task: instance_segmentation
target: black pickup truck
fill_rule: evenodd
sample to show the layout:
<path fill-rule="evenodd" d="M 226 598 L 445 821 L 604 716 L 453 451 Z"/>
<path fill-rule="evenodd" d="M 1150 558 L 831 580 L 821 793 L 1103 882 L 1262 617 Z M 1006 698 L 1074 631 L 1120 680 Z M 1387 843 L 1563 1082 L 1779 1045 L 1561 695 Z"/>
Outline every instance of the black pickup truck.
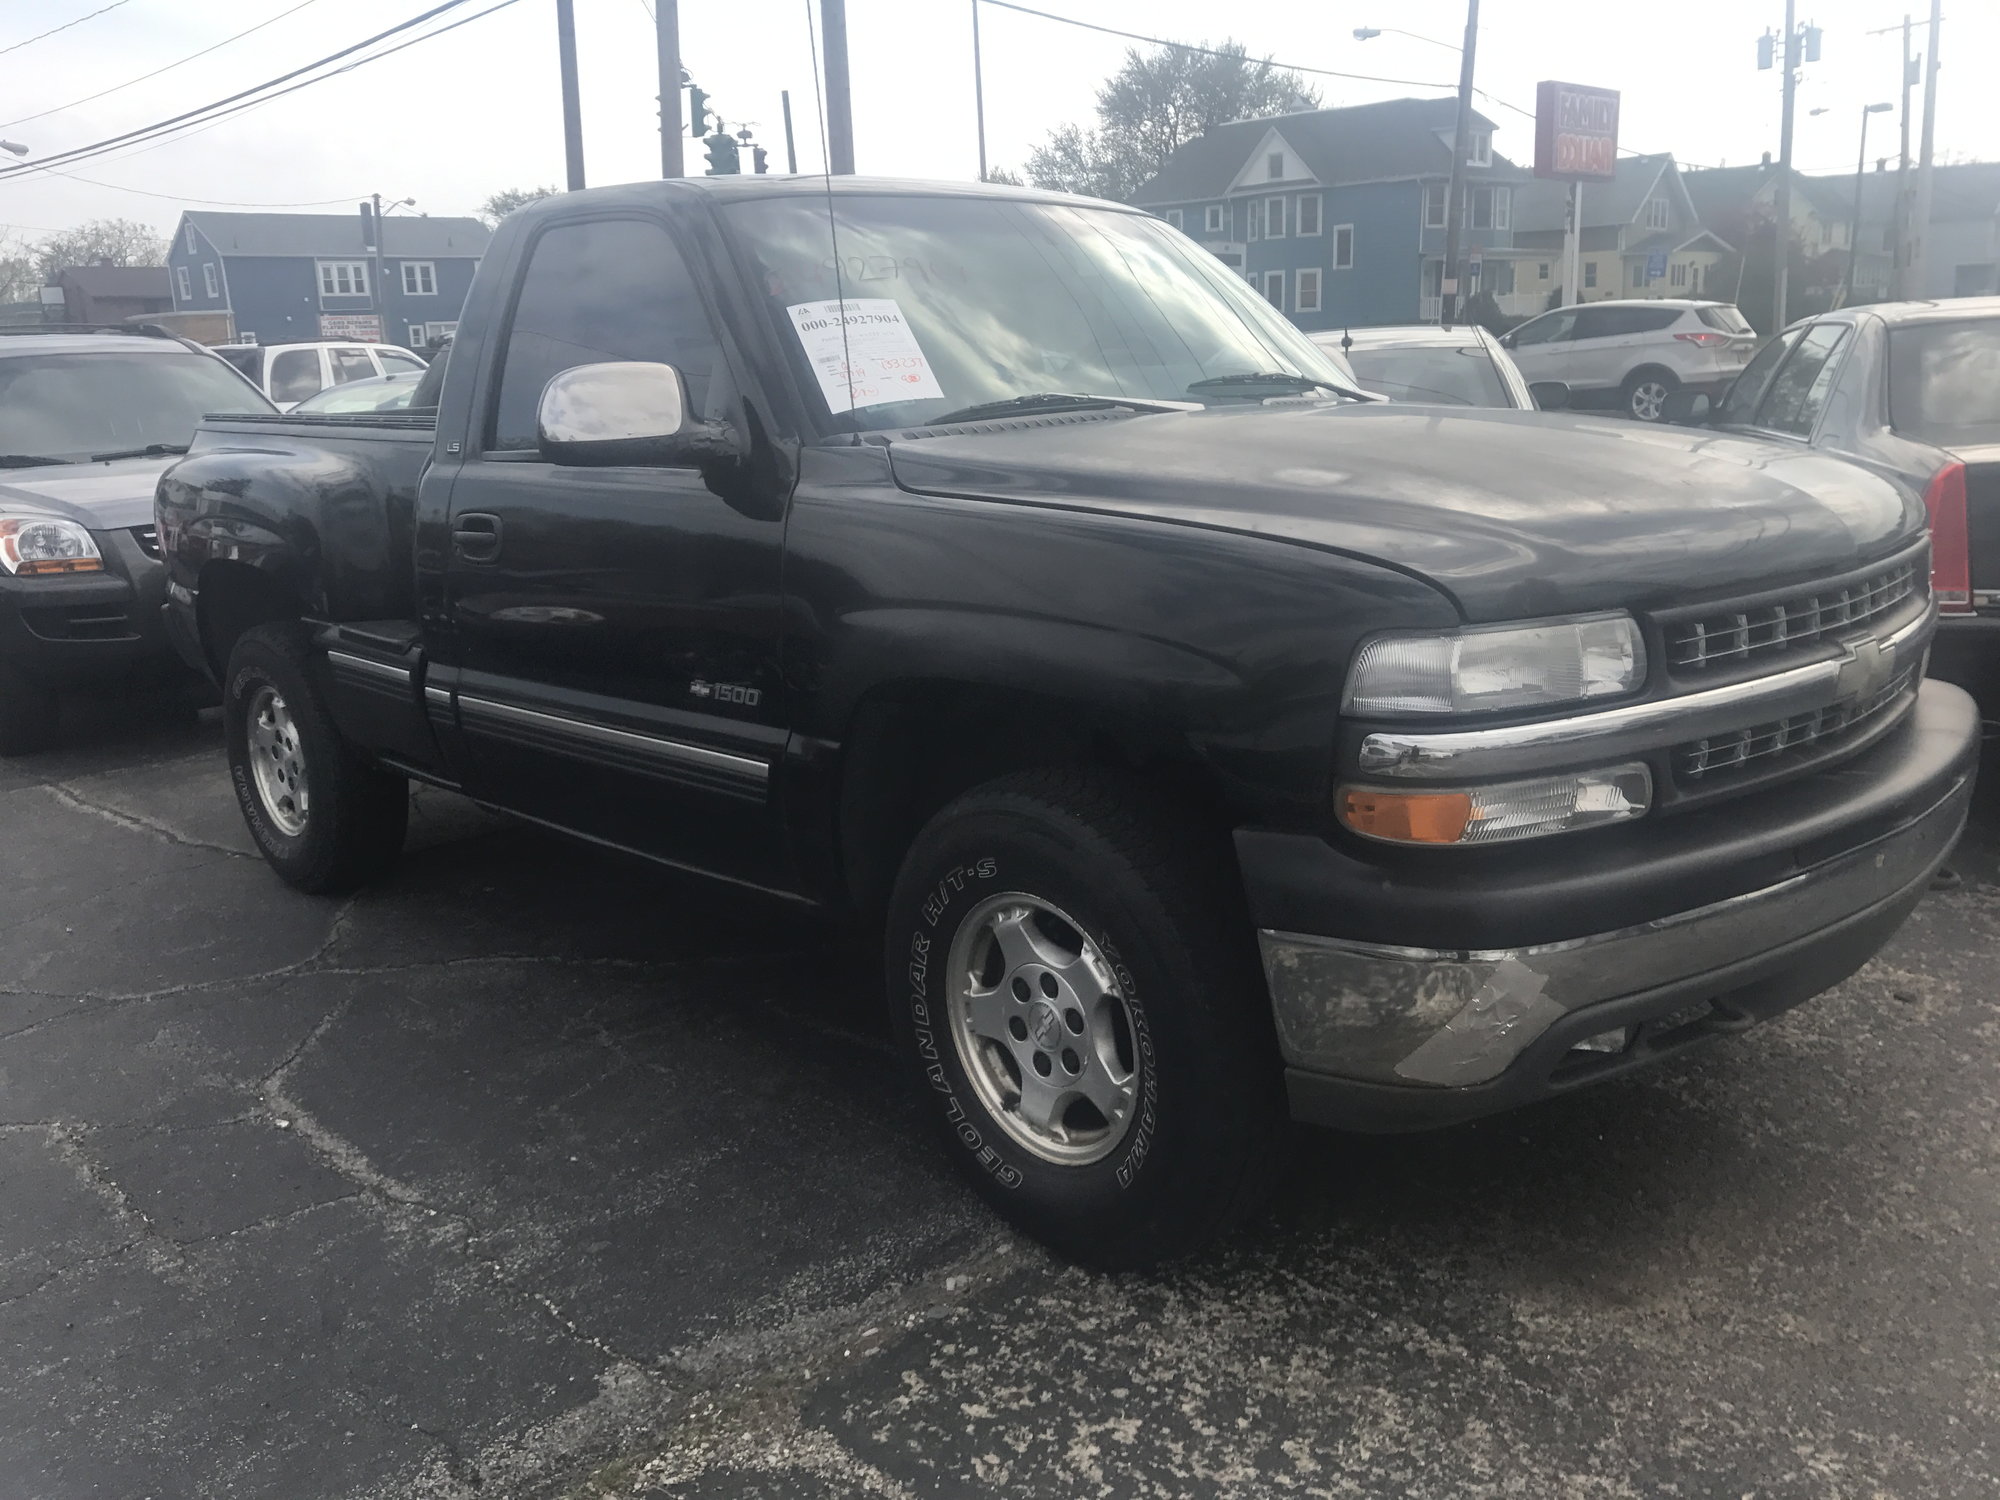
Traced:
<path fill-rule="evenodd" d="M 1919 898 L 1963 827 L 1977 755 L 1971 700 L 1923 675 L 1934 620 L 1924 508 L 1913 490 L 1845 462 L 1756 440 L 1556 415 L 1373 402 L 1223 265 L 1159 221 L 1116 205 L 986 186 L 752 178 L 658 183 L 557 196 L 507 220 L 482 264 L 432 409 L 379 417 L 213 419 L 159 487 L 173 635 L 224 686 L 229 765 L 251 833 L 285 879 L 316 892 L 364 882 L 398 854 L 411 779 L 448 786 L 535 823 L 782 899 L 836 909 L 881 936 L 895 1026 L 949 1151 L 1001 1211 L 1074 1256 L 1132 1265 L 1186 1251 L 1243 1212 L 1272 1177 L 1287 1117 L 1371 1131 L 1439 1125 L 1559 1093 L 1751 1025 L 1841 980 L 1877 950 Z"/>

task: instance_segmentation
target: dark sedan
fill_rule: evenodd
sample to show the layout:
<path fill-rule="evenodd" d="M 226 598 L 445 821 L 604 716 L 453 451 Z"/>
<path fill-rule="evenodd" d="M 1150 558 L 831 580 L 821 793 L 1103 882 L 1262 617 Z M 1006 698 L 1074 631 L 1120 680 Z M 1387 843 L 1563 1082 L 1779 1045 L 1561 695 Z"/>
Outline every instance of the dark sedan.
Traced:
<path fill-rule="evenodd" d="M 1688 400 L 1688 420 L 1822 450 L 1902 481 L 1924 496 L 1932 521 L 1933 585 L 1941 616 L 1935 657 L 1943 675 L 1966 680 L 1991 676 L 2000 642 L 2000 297 L 1859 306 L 1792 324 L 1758 353 L 1712 412 L 1704 412 L 1700 396 Z"/>

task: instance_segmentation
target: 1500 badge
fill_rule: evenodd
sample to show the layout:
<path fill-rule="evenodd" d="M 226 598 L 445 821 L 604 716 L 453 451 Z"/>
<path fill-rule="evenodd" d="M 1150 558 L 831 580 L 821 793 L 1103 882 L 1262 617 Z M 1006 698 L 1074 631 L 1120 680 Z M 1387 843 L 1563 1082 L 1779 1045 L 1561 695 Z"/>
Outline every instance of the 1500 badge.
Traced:
<path fill-rule="evenodd" d="M 690 695 L 699 699 L 735 704 L 747 707 L 755 707 L 761 701 L 761 690 L 741 684 L 713 683 L 698 679 L 691 682 L 689 689 Z"/>

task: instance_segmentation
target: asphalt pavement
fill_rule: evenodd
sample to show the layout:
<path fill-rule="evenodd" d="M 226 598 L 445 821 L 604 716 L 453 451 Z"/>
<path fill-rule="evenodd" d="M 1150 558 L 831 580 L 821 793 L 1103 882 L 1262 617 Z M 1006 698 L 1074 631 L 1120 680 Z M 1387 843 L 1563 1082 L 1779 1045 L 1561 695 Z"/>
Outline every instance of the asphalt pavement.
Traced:
<path fill-rule="evenodd" d="M 831 934 L 798 915 L 499 823 L 451 796 L 419 794 L 408 855 L 393 880 L 344 902 L 290 893 L 252 853 L 225 782 L 216 718 L 133 720 L 110 704 L 81 719 L 63 749 L 0 768 L 0 1500 L 354 1500 L 396 1497 L 1296 1496 L 1899 1497 L 2000 1494 L 2000 1035 L 1991 1010 L 2000 931 L 2000 777 L 1990 776 L 1952 888 L 1934 890 L 1884 955 L 1841 988 L 1759 1030 L 1650 1074 L 1478 1125 L 1404 1139 L 1306 1138 L 1292 1189 L 1268 1219 L 1202 1258 L 1160 1274 L 1106 1277 L 1062 1265 L 988 1218 L 932 1152 L 889 1050 L 873 978 Z"/>

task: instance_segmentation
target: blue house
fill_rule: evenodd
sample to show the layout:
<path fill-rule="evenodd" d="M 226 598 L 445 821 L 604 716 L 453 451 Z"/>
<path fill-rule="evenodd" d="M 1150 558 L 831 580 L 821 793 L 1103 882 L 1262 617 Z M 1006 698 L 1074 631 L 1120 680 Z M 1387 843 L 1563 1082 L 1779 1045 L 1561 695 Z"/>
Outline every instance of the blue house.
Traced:
<path fill-rule="evenodd" d="M 1407 99 L 1230 122 L 1182 145 L 1132 199 L 1203 244 L 1307 331 L 1427 321 L 1438 316 L 1456 100 Z M 1466 165 L 1461 244 L 1471 266 L 1464 296 L 1484 287 L 1508 314 L 1540 312 L 1545 299 L 1517 281 L 1513 223 L 1513 194 L 1533 176 L 1493 151 L 1494 122 L 1475 112 Z"/>
<path fill-rule="evenodd" d="M 360 214 L 229 213 L 204 211 L 183 213 L 167 256 L 176 312 L 229 311 L 238 336 L 264 344 L 340 339 L 374 339 L 415 347 L 454 329 L 474 272 L 491 233 L 474 218 L 389 217 L 380 224 L 382 244 L 365 246 Z"/>

